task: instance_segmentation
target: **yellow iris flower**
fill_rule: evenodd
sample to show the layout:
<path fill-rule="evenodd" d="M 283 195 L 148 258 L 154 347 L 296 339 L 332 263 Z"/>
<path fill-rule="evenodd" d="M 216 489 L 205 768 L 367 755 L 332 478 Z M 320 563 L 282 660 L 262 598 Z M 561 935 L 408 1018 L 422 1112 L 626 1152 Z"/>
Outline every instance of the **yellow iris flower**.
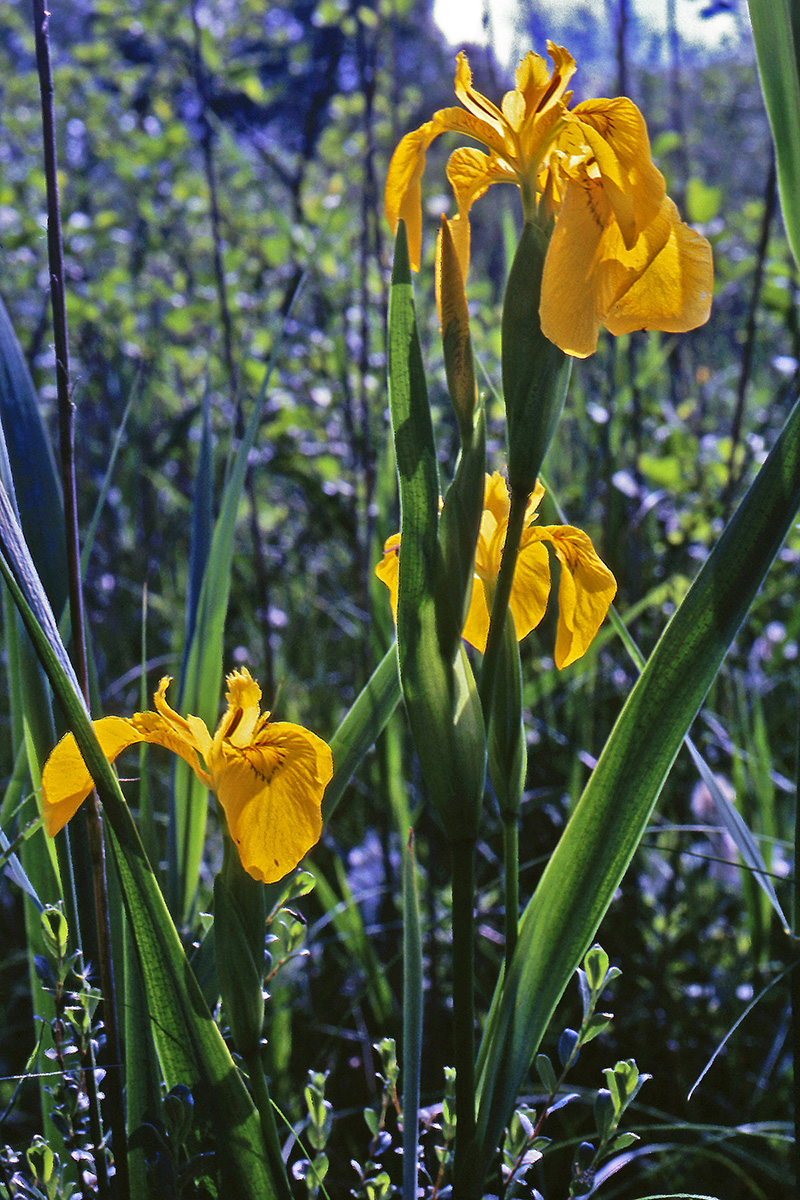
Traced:
<path fill-rule="evenodd" d="M 597 554 L 588 536 L 573 526 L 532 526 L 545 489 L 538 481 L 527 508 L 509 604 L 519 642 L 541 622 L 546 610 L 551 587 L 549 555 L 543 543 L 550 542 L 561 567 L 558 595 L 559 610 L 554 661 L 560 670 L 584 655 L 603 621 L 616 591 L 616 580 Z M 510 502 L 507 486 L 502 476 L 497 472 L 486 478 L 484 509 L 476 550 L 474 580 L 469 608 L 462 637 L 483 654 L 486 646 L 492 601 L 508 525 Z M 396 533 L 385 542 L 383 559 L 376 568 L 376 574 L 389 589 L 392 608 L 396 618 L 398 590 L 400 535 Z"/>
<path fill-rule="evenodd" d="M 186 761 L 200 781 L 214 792 L 226 816 L 229 832 L 239 851 L 244 868 L 254 877 L 268 884 L 282 879 L 318 840 L 321 832 L 321 800 L 333 772 L 332 754 L 326 743 L 303 727 L 288 723 L 270 723 L 269 712 L 260 712 L 261 689 L 245 668 L 227 675 L 227 708 L 212 738 L 203 720 L 194 716 L 180 717 L 164 699 L 171 677 L 162 678 L 154 698 L 156 712 L 135 713 L 132 718 L 104 717 L 92 723 L 105 756 L 113 762 L 122 751 L 137 743 L 145 742 L 167 747 Z M 94 786 L 73 735 L 67 734 L 50 754 L 42 773 L 42 815 L 46 833 L 52 837 L 70 820 Z"/>
<path fill-rule="evenodd" d="M 681 333 L 707 321 L 714 282 L 709 242 L 680 221 L 675 204 L 667 197 L 664 178 L 653 164 L 645 122 L 637 107 L 627 98 L 588 100 L 568 109 L 572 93 L 565 90 L 576 64 L 567 50 L 547 42 L 553 73 L 542 57 L 529 51 L 516 71 L 516 87 L 505 94 L 500 109 L 474 88 L 466 54 L 458 54 L 455 92 L 464 107 L 438 110 L 426 124 L 402 138 L 390 162 L 385 193 L 385 212 L 393 230 L 401 218 L 406 223 L 412 267 L 418 270 L 421 250 L 421 182 L 428 146 L 443 132 L 460 132 L 487 146 L 488 154 L 473 148 L 457 148 L 448 160 L 447 173 L 459 208 L 451 227 L 465 279 L 469 260 L 469 210 L 493 182 L 510 182 L 519 185 L 525 219 L 546 228 L 556 218 L 545 259 L 539 315 L 543 334 L 568 354 L 583 358 L 595 351 L 601 323 L 614 335 L 647 328 Z"/>

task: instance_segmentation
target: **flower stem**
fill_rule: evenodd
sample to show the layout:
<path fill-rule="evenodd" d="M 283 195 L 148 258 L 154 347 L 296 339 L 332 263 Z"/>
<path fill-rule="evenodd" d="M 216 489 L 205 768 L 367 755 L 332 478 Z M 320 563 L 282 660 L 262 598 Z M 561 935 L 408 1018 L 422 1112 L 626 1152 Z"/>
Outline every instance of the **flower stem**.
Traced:
<path fill-rule="evenodd" d="M 475 1045 L 474 1022 L 474 905 L 475 883 L 475 839 L 451 841 L 452 871 L 453 986 L 455 1091 L 456 1107 L 456 1135 L 454 1163 L 455 1195 L 461 1195 L 460 1181 L 475 1132 Z"/>
<path fill-rule="evenodd" d="M 505 965 L 507 973 L 517 943 L 519 915 L 519 874 L 518 851 L 518 821 L 516 813 L 503 818 L 504 878 L 504 905 Z"/>
<path fill-rule="evenodd" d="M 253 1099 L 259 1114 L 262 1135 L 276 1190 L 279 1200 L 291 1200 L 291 1192 L 284 1164 L 267 1081 L 261 1059 L 260 1047 L 256 1049 L 244 1058 L 250 1083 Z"/>
<path fill-rule="evenodd" d="M 480 682 L 480 692 L 485 721 L 489 721 L 498 660 L 501 649 L 505 621 L 522 533 L 530 494 L 511 487 L 510 492 L 510 509 L 500 568 L 496 581 L 489 629 Z"/>

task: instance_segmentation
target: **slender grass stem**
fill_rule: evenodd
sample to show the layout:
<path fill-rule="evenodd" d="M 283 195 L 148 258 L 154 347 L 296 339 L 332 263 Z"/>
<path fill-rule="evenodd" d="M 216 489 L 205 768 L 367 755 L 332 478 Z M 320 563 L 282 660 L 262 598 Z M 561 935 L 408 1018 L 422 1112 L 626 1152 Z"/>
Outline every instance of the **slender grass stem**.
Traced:
<path fill-rule="evenodd" d="M 529 497 L 527 493 L 512 488 L 510 492 L 510 507 L 508 524 L 499 573 L 496 582 L 486 649 L 484 655 L 480 684 L 480 692 L 485 720 L 489 719 L 498 661 L 503 639 L 505 621 Z"/>
<path fill-rule="evenodd" d="M 454 1194 L 460 1197 L 468 1154 L 475 1132 L 475 1048 L 474 1017 L 474 906 L 475 884 L 475 840 L 451 842 L 452 875 L 454 1062 L 456 1073 L 456 1134 L 454 1171 L 455 1185 Z"/>
<path fill-rule="evenodd" d="M 62 485 L 64 496 L 69 601 L 75 670 L 88 704 L 88 675 L 82 599 L 74 443 L 75 408 L 70 391 L 68 329 L 67 324 L 63 246 L 57 168 L 53 78 L 50 59 L 48 33 L 49 16 L 43 0 L 32 0 L 37 66 L 40 87 L 47 205 L 47 239 L 54 336 Z M 85 806 L 94 895 L 94 907 L 109 1073 L 106 1087 L 116 1163 L 116 1188 L 121 1197 L 129 1194 L 126 1135 L 119 1036 L 115 997 L 102 826 L 97 799 L 93 792 Z M 108 1180 L 101 1138 L 101 1125 L 94 1085 L 94 1071 L 87 1074 L 99 1193 L 108 1195 Z"/>
<path fill-rule="evenodd" d="M 292 1200 L 291 1193 L 281 1151 L 280 1143 L 267 1081 L 261 1059 L 260 1048 L 244 1057 L 253 1098 L 260 1120 L 262 1135 L 279 1200 Z"/>

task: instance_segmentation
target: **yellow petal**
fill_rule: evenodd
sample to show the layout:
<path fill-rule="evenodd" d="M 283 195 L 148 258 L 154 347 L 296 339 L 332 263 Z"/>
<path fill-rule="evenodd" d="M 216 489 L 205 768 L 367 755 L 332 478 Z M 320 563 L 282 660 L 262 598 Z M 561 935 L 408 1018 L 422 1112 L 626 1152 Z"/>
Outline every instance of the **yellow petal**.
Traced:
<path fill-rule="evenodd" d="M 713 268 L 711 246 L 705 238 L 678 220 L 677 208 L 667 199 L 664 209 L 671 219 L 670 235 L 642 273 L 635 277 L 603 315 L 602 320 L 611 333 L 616 335 L 642 329 L 656 329 L 668 332 L 683 332 L 700 326 L 708 320 L 713 294 Z"/>
<path fill-rule="evenodd" d="M 490 620 L 490 614 L 485 587 L 481 579 L 476 575 L 473 581 L 470 603 L 466 620 L 462 635 L 463 639 L 483 654 L 487 643 Z"/>
<path fill-rule="evenodd" d="M 583 187 L 570 180 L 567 185 L 546 255 L 542 279 L 540 306 L 540 322 L 544 335 L 566 353 L 578 357 L 587 357 L 596 349 L 600 326 L 594 277 L 601 240 L 611 212 L 599 182 L 585 177 Z"/>
<path fill-rule="evenodd" d="M 69 733 L 58 743 L 49 756 L 43 768 L 41 793 L 43 823 L 46 834 L 52 837 L 66 825 L 92 790 L 94 784 L 73 735 Z M 105 757 L 112 763 L 125 748 L 145 740 L 129 720 L 111 716 L 92 722 Z"/>
<path fill-rule="evenodd" d="M 596 99 L 577 105 L 572 114 L 580 120 L 582 134 L 591 148 L 601 179 L 604 192 L 613 209 L 626 246 L 630 250 L 641 231 L 659 214 L 666 192 L 664 178 L 652 162 L 646 124 L 637 107 L 627 97 L 612 100 Z"/>
<path fill-rule="evenodd" d="M 511 111 L 517 110 L 517 102 L 511 99 L 515 96 L 519 96 L 522 103 L 522 115 L 535 112 L 551 84 L 551 73 L 545 60 L 530 50 L 521 60 L 515 74 L 515 91 L 507 93 L 503 103 L 503 110 L 508 119 Z M 514 128 L 519 129 L 518 123 Z"/>
<path fill-rule="evenodd" d="M 495 155 L 486 154 L 474 148 L 462 147 L 453 152 L 448 161 L 446 173 L 455 195 L 460 216 L 466 216 L 475 200 L 484 194 L 490 185 L 495 182 L 516 182 L 516 174 L 501 160 Z"/>
<path fill-rule="evenodd" d="M 214 739 L 223 737 L 237 746 L 248 745 L 252 739 L 261 714 L 260 705 L 262 694 L 260 687 L 245 667 L 226 676 L 228 710 L 222 717 Z"/>
<path fill-rule="evenodd" d="M 158 689 L 154 696 L 154 702 L 157 712 L 136 713 L 130 720 L 142 734 L 143 739 L 152 744 L 160 745 L 182 757 L 190 766 L 201 781 L 208 785 L 208 777 L 202 767 L 202 760 L 207 760 L 211 750 L 212 740 L 205 724 L 200 718 L 192 716 L 183 717 L 170 707 L 165 698 L 165 694 L 171 680 L 169 676 L 160 680 Z"/>
<path fill-rule="evenodd" d="M 540 623 L 546 611 L 550 590 L 550 569 L 548 551 L 535 537 L 540 532 L 536 530 L 523 535 L 523 539 L 517 559 L 509 602 L 509 607 L 513 616 L 517 640 L 521 641 Z"/>
<path fill-rule="evenodd" d="M 238 848 L 243 865 L 250 874 L 266 883 L 276 882 L 286 875 L 318 840 L 321 832 L 321 803 L 324 791 L 333 773 L 331 749 L 317 736 L 301 727 L 287 723 L 266 725 L 256 744 L 241 748 L 226 746 L 220 759 L 214 763 L 214 788 L 225 814 L 231 836 Z"/>
<path fill-rule="evenodd" d="M 629 324 L 629 328 L 670 328 L 660 322 L 662 316 L 670 321 L 668 310 L 678 282 L 669 285 L 663 274 L 654 289 L 631 290 L 648 271 L 666 246 L 674 230 L 675 205 L 666 197 L 657 217 L 642 231 L 631 250 L 627 248 L 600 180 L 585 174 L 581 181 L 569 180 L 545 260 L 539 316 L 546 336 L 568 354 L 583 358 L 595 351 L 600 324 L 608 324 L 609 313 L 632 320 L 635 300 L 642 301 L 639 323 Z M 657 288 L 667 287 L 667 295 L 662 302 Z M 668 271 L 674 264 L 674 259 L 664 260 Z"/>
<path fill-rule="evenodd" d="M 405 222 L 408 240 L 410 262 L 413 269 L 418 271 L 421 257 L 421 191 L 420 182 L 425 166 L 427 148 L 438 134 L 434 122 L 430 121 L 404 137 L 395 150 L 389 165 L 385 190 L 385 214 L 391 229 L 395 232 L 400 218 Z"/>
<path fill-rule="evenodd" d="M 582 656 L 590 645 L 605 617 L 616 590 L 616 580 L 597 554 L 587 534 L 571 526 L 550 526 L 537 531 L 547 540 L 551 541 L 562 568 L 558 594 L 559 612 L 555 653 L 556 666 L 561 669 Z"/>
<path fill-rule="evenodd" d="M 425 169 L 427 149 L 442 132 L 461 132 L 502 153 L 504 149 L 504 143 L 494 126 L 468 112 L 452 107 L 435 112 L 431 121 L 404 136 L 395 150 L 389 165 L 384 197 L 385 215 L 393 233 L 400 219 L 405 222 L 408 239 L 410 264 L 415 271 L 419 269 L 421 254 L 422 209 L 421 204 L 421 179 Z"/>
<path fill-rule="evenodd" d="M 467 110 L 490 125 L 501 138 L 505 137 L 506 129 L 506 122 L 502 112 L 495 105 L 472 86 L 472 75 L 466 54 L 462 51 L 458 53 L 454 87 L 458 98 Z"/>
<path fill-rule="evenodd" d="M 137 722 L 138 718 L 161 716 L 164 729 L 170 729 L 175 739 L 205 755 L 210 747 L 211 739 L 205 724 L 199 718 L 191 716 L 183 717 L 170 707 L 165 698 L 167 689 L 172 680 L 168 675 L 161 679 L 154 697 L 154 703 L 157 713 L 149 713 L 134 714 L 133 720 Z M 157 723 L 154 728 L 161 728 Z M 170 744 L 168 748 L 173 748 Z"/>
<path fill-rule="evenodd" d="M 577 66 L 567 50 L 547 41 L 548 52 L 553 61 L 552 72 L 542 57 L 530 51 L 521 61 L 515 75 L 515 91 L 506 93 L 502 104 L 503 113 L 511 126 L 519 132 L 523 123 L 561 101 L 566 87 Z"/>
<path fill-rule="evenodd" d="M 509 137 L 501 135 L 493 123 L 457 107 L 452 107 L 435 112 L 433 119 L 437 126 L 437 133 L 446 132 L 460 133 L 470 137 L 486 146 L 497 158 L 513 162 L 515 149 L 514 143 Z"/>
<path fill-rule="evenodd" d="M 137 740 L 160 746 L 171 751 L 186 761 L 198 778 L 206 787 L 210 787 L 210 777 L 204 769 L 203 760 L 199 755 L 196 743 L 180 735 L 175 729 L 174 725 L 158 713 L 144 712 L 136 714 L 129 720 L 140 736 Z M 192 720 L 199 721 L 198 717 Z"/>
<path fill-rule="evenodd" d="M 376 575 L 388 588 L 390 593 L 390 601 L 393 615 L 396 623 L 399 579 L 399 559 L 400 533 L 391 536 L 385 543 L 383 557 L 374 570 Z"/>

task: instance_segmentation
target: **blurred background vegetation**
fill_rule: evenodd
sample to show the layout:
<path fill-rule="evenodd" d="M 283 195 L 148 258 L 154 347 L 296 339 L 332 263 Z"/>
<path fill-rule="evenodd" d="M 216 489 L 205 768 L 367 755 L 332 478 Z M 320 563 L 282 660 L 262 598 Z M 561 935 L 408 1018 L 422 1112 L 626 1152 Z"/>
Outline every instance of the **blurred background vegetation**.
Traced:
<path fill-rule="evenodd" d="M 86 595 L 102 710 L 126 714 L 139 707 L 144 588 L 148 693 L 163 673 L 178 673 L 189 583 L 191 513 L 204 418 L 213 432 L 217 494 L 269 358 L 274 369 L 237 535 L 224 667 L 246 664 L 263 685 L 267 706 L 329 738 L 393 636 L 387 598 L 372 574 L 384 538 L 399 527 L 386 402 L 384 328 L 391 240 L 381 212 L 387 159 L 402 134 L 451 102 L 455 51 L 434 22 L 429 0 L 289 0 L 274 8 L 249 0 L 73 0 L 53 7 L 50 31 L 54 62 L 81 514 L 88 525 L 118 436 L 122 443 L 88 567 Z M 577 58 L 576 98 L 625 92 L 642 108 L 670 194 L 715 247 L 715 300 L 709 325 L 689 335 L 605 338 L 595 356 L 575 366 L 566 414 L 546 463 L 548 484 L 570 521 L 588 530 L 619 581 L 618 609 L 646 654 L 771 444 L 797 391 L 800 351 L 797 276 L 781 232 L 771 149 L 743 3 L 692 4 L 692 38 L 668 0 L 635 10 L 624 0 L 599 5 L 524 4 L 509 16 L 513 47 L 502 55 L 488 42 L 467 47 L 477 87 L 499 100 L 519 53 L 553 38 Z M 627 1056 L 652 1075 L 635 1108 L 645 1152 L 602 1193 L 627 1197 L 680 1188 L 735 1198 L 788 1196 L 789 1004 L 783 984 L 773 987 L 735 1034 L 690 1101 L 687 1092 L 745 1006 L 775 975 L 783 936 L 763 898 L 740 865 L 687 756 L 676 763 L 650 831 L 599 933 L 622 976 L 613 989 L 613 1030 L 586 1050 L 572 1082 L 597 1088 L 600 1068 Z M 326 1094 L 333 1104 L 331 1195 L 347 1195 L 366 1136 L 360 1109 L 377 1101 L 375 1039 L 399 1031 L 399 830 L 421 796 L 405 793 L 396 765 L 409 750 L 399 715 L 361 771 L 309 861 L 321 884 L 302 904 L 310 955 L 280 974 L 270 1003 L 273 1096 L 296 1121 L 307 1070 L 330 1071 Z M 799 610 L 795 602 L 800 538 L 791 535 L 695 725 L 696 741 L 757 835 L 785 903 L 792 860 Z M 607 628 L 586 660 L 558 675 L 552 661 L 552 613 L 522 647 L 531 755 L 521 838 L 523 900 L 530 894 L 635 676 L 621 644 Z M 39 99 L 28 3 L 8 0 L 0 9 L 0 294 L 20 340 L 49 421 L 55 408 Z M 518 229 L 516 194 L 476 205 L 469 293 L 490 411 L 490 470 L 503 464 L 498 358 L 501 288 Z M 422 1099 L 440 1097 L 449 1048 L 444 841 L 425 813 L 416 820 L 425 888 L 427 993 Z M 20 897 L 0 885 L 0 1112 L 6 1108 L 33 1043 Z M 417 288 L 446 475 L 454 442 L 432 299 L 434 222 L 448 203 L 443 167 L 452 145 L 435 145 L 427 175 L 426 259 Z M 479 976 L 486 1005 L 503 949 L 497 830 L 490 819 L 479 857 Z M 23 1087 L 3 1126 L 3 1141 L 23 1145 L 37 1126 L 36 1092 Z M 552 1118 L 565 1140 L 581 1133 L 580 1105 Z M 535 1185 L 563 1177 L 570 1154 L 550 1157 Z M 10 738 L 0 738 L 0 771 L 12 771 Z M 577 996 L 568 993 L 558 1028 L 575 1019 Z M 220 847 L 211 839 L 206 888 Z"/>

